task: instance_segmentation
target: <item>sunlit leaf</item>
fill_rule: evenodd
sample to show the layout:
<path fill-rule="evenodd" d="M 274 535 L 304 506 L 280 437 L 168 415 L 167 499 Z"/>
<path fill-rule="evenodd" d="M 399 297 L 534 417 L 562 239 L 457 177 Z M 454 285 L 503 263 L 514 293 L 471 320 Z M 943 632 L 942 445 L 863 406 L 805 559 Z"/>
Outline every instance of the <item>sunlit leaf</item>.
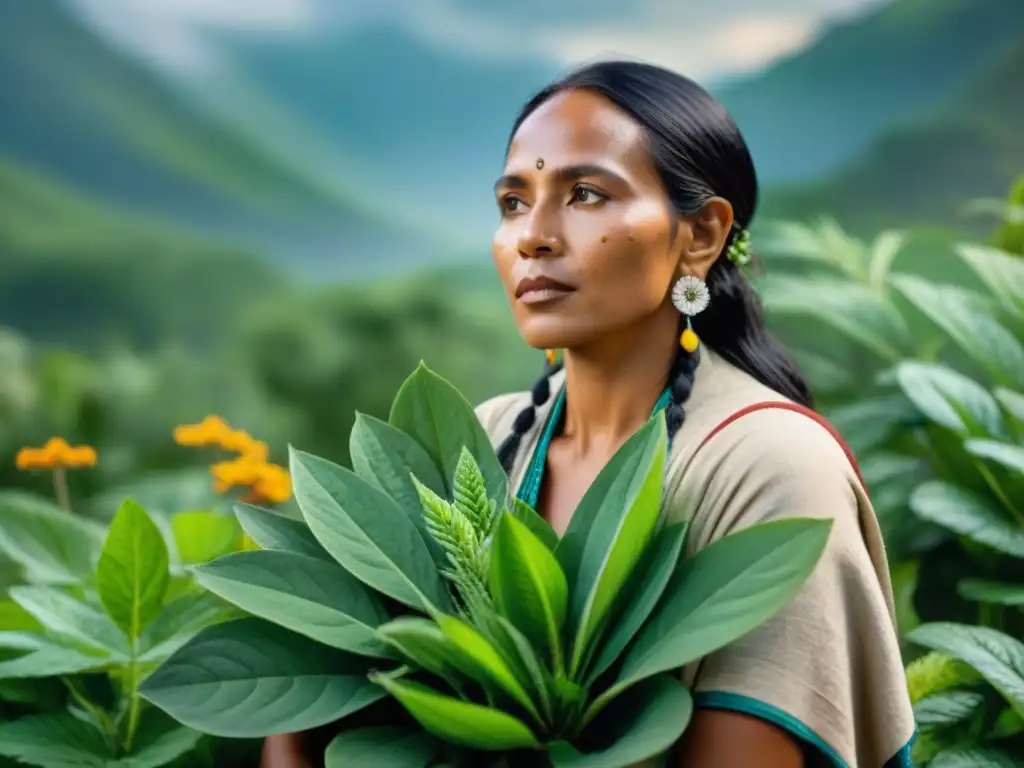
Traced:
<path fill-rule="evenodd" d="M 920 486 L 911 496 L 910 507 L 917 516 L 1000 551 L 1024 559 L 1024 529 L 1006 519 L 1002 514 L 980 498 L 959 487 L 938 481 L 931 481 Z"/>

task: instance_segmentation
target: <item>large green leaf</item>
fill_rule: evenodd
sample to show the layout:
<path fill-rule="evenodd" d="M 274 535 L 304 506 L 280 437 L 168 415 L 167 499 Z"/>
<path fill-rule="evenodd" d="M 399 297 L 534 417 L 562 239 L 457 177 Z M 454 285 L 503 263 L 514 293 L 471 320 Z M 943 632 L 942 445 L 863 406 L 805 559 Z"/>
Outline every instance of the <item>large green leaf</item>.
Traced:
<path fill-rule="evenodd" d="M 386 766 L 390 768 L 427 768 L 443 749 L 443 744 L 426 731 L 390 726 L 370 726 L 340 734 L 331 741 L 324 756 L 326 768 L 355 768 L 359 766 Z"/>
<path fill-rule="evenodd" d="M 80 673 L 101 669 L 115 661 L 109 654 L 91 654 L 66 647 L 46 643 L 26 654 L 9 660 L 0 661 L 0 680 L 20 678 L 41 678 Z"/>
<path fill-rule="evenodd" d="M 414 665 L 428 672 L 439 675 L 457 689 L 459 677 L 462 667 L 461 660 L 451 643 L 434 621 L 419 616 L 401 616 L 377 628 L 379 636 L 396 648 Z"/>
<path fill-rule="evenodd" d="M 919 517 L 942 526 L 980 543 L 1016 557 L 1024 558 L 1024 530 L 1004 518 L 1000 512 L 978 497 L 959 487 L 937 481 L 930 481 L 917 488 L 911 497 L 910 504 L 911 510 Z"/>
<path fill-rule="evenodd" d="M 993 440 L 979 439 L 973 439 L 965 442 L 965 448 L 972 454 L 997 463 L 1024 476 L 1024 446 L 1014 445 Z"/>
<path fill-rule="evenodd" d="M 212 735 L 247 738 L 306 730 L 340 719 L 380 699 L 382 692 L 367 679 L 368 660 L 323 645 L 259 619 L 246 618 L 209 626 L 184 645 L 144 681 L 139 693 L 183 724 Z"/>
<path fill-rule="evenodd" d="M 978 602 L 1007 605 L 1024 606 L 1024 584 L 1015 584 L 1001 583 L 975 579 L 965 579 L 957 584 L 957 592 L 964 599 Z"/>
<path fill-rule="evenodd" d="M 1001 325 L 988 313 L 981 312 L 965 295 L 964 291 L 947 286 L 936 286 L 922 279 L 907 275 L 892 278 L 892 282 L 919 310 L 944 331 L 967 354 L 977 361 L 998 383 L 1013 386 L 1024 380 L 1024 345 L 1009 331 Z"/>
<path fill-rule="evenodd" d="M 201 733 L 193 729 L 181 726 L 162 712 L 154 708 L 147 708 L 143 711 L 133 742 L 134 746 L 130 755 L 110 764 L 110 768 L 161 768 L 194 749 L 202 737 Z"/>
<path fill-rule="evenodd" d="M 263 549 L 289 551 L 334 562 L 332 558 L 316 539 L 304 521 L 292 519 L 275 511 L 240 503 L 234 506 L 236 515 L 242 527 L 251 538 Z"/>
<path fill-rule="evenodd" d="M 62 713 L 26 717 L 0 724 L 0 754 L 27 764 L 52 768 L 106 768 L 112 764 L 112 754 L 101 732 L 90 724 L 81 721 L 69 714 Z"/>
<path fill-rule="evenodd" d="M 679 562 L 688 526 L 685 521 L 665 527 L 658 533 L 647 556 L 645 565 L 635 575 L 625 593 L 627 599 L 622 613 L 615 621 L 607 638 L 602 641 L 598 657 L 589 674 L 589 679 L 593 681 L 611 666 L 619 657 L 655 608 Z"/>
<path fill-rule="evenodd" d="M 972 667 L 978 672 L 1010 702 L 1019 713 L 1024 714 L 1024 643 L 1002 632 L 987 627 L 938 622 L 920 625 L 906 636 L 912 642 L 960 660 Z"/>
<path fill-rule="evenodd" d="M 170 580 L 168 551 L 161 532 L 138 503 L 128 498 L 121 506 L 110 526 L 102 549 L 97 572 L 97 590 L 104 607 L 109 615 L 131 641 L 140 637 L 143 627 L 160 611 Z"/>
<path fill-rule="evenodd" d="M 558 544 L 559 538 L 557 534 L 548 522 L 528 504 L 518 498 L 514 498 L 508 512 L 515 518 L 527 526 L 534 535 L 543 542 L 545 546 L 554 551 Z"/>
<path fill-rule="evenodd" d="M 977 747 L 957 747 L 940 753 L 928 763 L 928 768 L 1024 768 L 1024 762 L 1009 752 L 997 749 Z"/>
<path fill-rule="evenodd" d="M 161 661 L 194 636 L 196 632 L 214 623 L 228 618 L 231 606 L 219 597 L 207 591 L 198 589 L 184 593 L 166 603 L 163 609 L 143 631 L 139 649 L 143 661 Z"/>
<path fill-rule="evenodd" d="M 108 616 L 54 587 L 36 586 L 17 586 L 10 589 L 9 596 L 28 612 L 49 631 L 58 636 L 102 654 L 109 654 L 116 659 L 128 659 L 130 648 L 123 634 Z"/>
<path fill-rule="evenodd" d="M 509 513 L 504 513 L 491 547 L 490 591 L 499 612 L 503 615 L 539 648 L 549 648 L 555 660 L 560 659 L 561 649 L 560 634 L 565 620 L 568 601 L 568 587 L 564 573 L 551 550 L 521 522 Z"/>
<path fill-rule="evenodd" d="M 600 733 L 600 742 L 611 745 L 602 749 L 581 753 L 566 742 L 556 742 L 550 748 L 549 754 L 554 768 L 623 768 L 640 764 L 644 760 L 667 752 L 678 740 L 685 730 L 692 714 L 693 702 L 690 693 L 682 683 L 669 675 L 661 675 L 639 684 L 615 701 L 590 727 L 590 731 Z"/>
<path fill-rule="evenodd" d="M 240 534 L 239 525 L 234 516 L 211 510 L 194 510 L 172 514 L 170 521 L 174 542 L 180 559 L 184 564 L 205 563 L 236 549 Z"/>
<path fill-rule="evenodd" d="M 954 690 L 930 695 L 915 703 L 913 707 L 914 719 L 919 730 L 924 731 L 947 727 L 967 720 L 978 710 L 984 701 L 984 695 L 978 692 Z"/>
<path fill-rule="evenodd" d="M 1024 393 L 1010 389 L 999 387 L 994 390 L 994 394 L 996 398 L 1002 406 L 1013 418 L 1018 424 L 1020 428 L 1024 428 Z"/>
<path fill-rule="evenodd" d="M 233 553 L 194 570 L 197 581 L 212 592 L 250 613 L 335 648 L 370 656 L 388 656 L 388 650 L 377 637 L 375 629 L 389 619 L 389 615 L 374 593 L 338 565 L 291 552 L 267 550 Z"/>
<path fill-rule="evenodd" d="M 956 246 L 956 251 L 1001 302 L 1011 314 L 1024 315 L 1024 260 L 1019 256 L 988 246 L 970 243 L 961 243 Z"/>
<path fill-rule="evenodd" d="M 353 472 L 327 461 L 292 449 L 290 462 L 295 495 L 311 531 L 328 552 L 347 570 L 370 587 L 414 608 L 429 612 L 433 609 L 446 610 L 451 607 L 449 594 L 419 528 L 391 497 Z"/>
<path fill-rule="evenodd" d="M 1003 434 L 1002 412 L 994 397 L 980 385 L 971 379 L 945 366 L 906 360 L 897 367 L 897 378 L 904 393 L 928 418 L 940 425 L 960 434 L 981 437 Z"/>
<path fill-rule="evenodd" d="M 463 448 L 467 448 L 476 460 L 485 479 L 488 496 L 503 506 L 507 495 L 507 477 L 494 451 L 490 439 L 477 418 L 472 406 L 455 387 L 421 363 L 414 372 L 402 385 L 393 403 L 389 418 L 390 424 L 414 438 L 426 451 L 445 479 L 449 493 L 453 490 L 450 486 Z"/>
<path fill-rule="evenodd" d="M 682 563 L 673 575 L 655 612 L 641 630 L 625 658 L 617 680 L 610 690 L 598 699 L 590 713 L 591 717 L 618 694 L 635 683 L 663 672 L 676 670 L 738 639 L 772 616 L 791 600 L 810 576 L 824 549 L 832 526 L 831 519 L 793 518 L 756 524 L 718 540 Z"/>
<path fill-rule="evenodd" d="M 374 676 L 375 680 L 406 708 L 413 717 L 428 731 L 449 742 L 483 750 L 509 750 L 538 747 L 539 743 L 529 728 L 519 720 L 502 711 L 443 695 L 425 685 L 384 676 Z"/>
<path fill-rule="evenodd" d="M 577 582 L 573 589 L 571 614 L 576 624 L 576 629 L 569 676 L 574 677 L 579 672 L 597 634 L 620 593 L 640 561 L 656 529 L 660 515 L 667 442 L 665 421 L 659 414 L 641 428 L 636 441 L 629 441 L 624 449 L 636 451 L 636 461 L 613 482 L 599 509 L 584 548 Z"/>
<path fill-rule="evenodd" d="M 9 491 L 0 493 L 0 553 L 25 568 L 27 580 L 34 583 L 75 584 L 91 579 L 105 532 L 103 527 L 87 519 L 72 514 L 42 500 L 24 493 Z"/>

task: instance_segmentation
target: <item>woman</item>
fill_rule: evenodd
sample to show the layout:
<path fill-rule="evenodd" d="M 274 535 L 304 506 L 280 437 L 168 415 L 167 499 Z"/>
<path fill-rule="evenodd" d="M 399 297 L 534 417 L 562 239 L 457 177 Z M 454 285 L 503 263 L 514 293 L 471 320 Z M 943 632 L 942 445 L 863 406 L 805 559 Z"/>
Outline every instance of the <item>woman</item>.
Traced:
<path fill-rule="evenodd" d="M 503 173 L 495 188 L 501 219 L 493 241 L 493 255 L 523 338 L 537 349 L 563 350 L 564 368 L 552 366 L 531 392 L 499 396 L 477 409 L 510 475 L 511 485 L 561 533 L 589 485 L 617 449 L 658 409 L 663 409 L 672 445 L 665 486 L 669 515 L 691 519 L 690 547 L 695 550 L 752 523 L 790 516 L 826 516 L 834 519 L 830 543 L 809 582 L 789 605 L 759 629 L 683 672 L 697 696 L 694 720 L 668 765 L 735 768 L 792 768 L 816 766 L 907 766 L 914 727 L 894 625 L 891 589 L 878 525 L 854 462 L 838 438 L 811 410 L 809 390 L 793 362 L 765 330 L 758 299 L 740 267 L 748 260 L 748 230 L 758 198 L 755 171 L 745 142 L 724 108 L 698 85 L 667 70 L 637 63 L 607 62 L 583 68 L 542 91 L 526 106 L 514 126 Z"/>

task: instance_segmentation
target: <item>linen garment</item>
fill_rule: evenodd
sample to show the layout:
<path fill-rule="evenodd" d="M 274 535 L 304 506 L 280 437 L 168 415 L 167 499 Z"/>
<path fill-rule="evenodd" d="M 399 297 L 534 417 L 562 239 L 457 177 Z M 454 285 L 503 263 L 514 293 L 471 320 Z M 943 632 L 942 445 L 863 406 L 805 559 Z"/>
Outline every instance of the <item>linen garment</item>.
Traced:
<path fill-rule="evenodd" d="M 755 523 L 792 517 L 825 517 L 834 520 L 829 540 L 812 576 L 786 608 L 747 635 L 680 671 L 695 695 L 695 706 L 743 712 L 775 724 L 803 743 L 816 765 L 844 768 L 896 768 L 910 765 L 909 750 L 914 724 L 897 637 L 889 572 L 878 522 L 854 462 L 835 433 L 784 398 L 703 346 L 692 393 L 685 405 L 685 421 L 673 440 L 666 470 L 664 503 L 669 521 L 690 520 L 687 553 L 692 554 L 720 538 Z M 514 417 L 531 401 L 529 392 L 494 397 L 477 408 L 477 414 L 496 447 L 511 433 Z M 539 409 L 533 428 L 524 436 L 510 478 L 510 488 L 519 489 L 564 378 L 561 371 L 551 379 L 552 397 Z M 651 766 L 666 764 L 667 756 L 644 763 Z"/>

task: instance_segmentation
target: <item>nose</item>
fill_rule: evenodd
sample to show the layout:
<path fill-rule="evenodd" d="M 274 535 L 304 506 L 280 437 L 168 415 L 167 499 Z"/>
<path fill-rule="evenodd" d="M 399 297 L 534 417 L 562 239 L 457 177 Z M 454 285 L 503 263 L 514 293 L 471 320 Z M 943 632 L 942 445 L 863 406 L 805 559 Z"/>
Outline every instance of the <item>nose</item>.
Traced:
<path fill-rule="evenodd" d="M 530 212 L 529 217 L 525 223 L 518 242 L 518 249 L 522 258 L 535 259 L 562 255 L 564 248 L 564 242 L 557 225 L 557 216 L 545 213 L 541 206 L 537 206 Z"/>

